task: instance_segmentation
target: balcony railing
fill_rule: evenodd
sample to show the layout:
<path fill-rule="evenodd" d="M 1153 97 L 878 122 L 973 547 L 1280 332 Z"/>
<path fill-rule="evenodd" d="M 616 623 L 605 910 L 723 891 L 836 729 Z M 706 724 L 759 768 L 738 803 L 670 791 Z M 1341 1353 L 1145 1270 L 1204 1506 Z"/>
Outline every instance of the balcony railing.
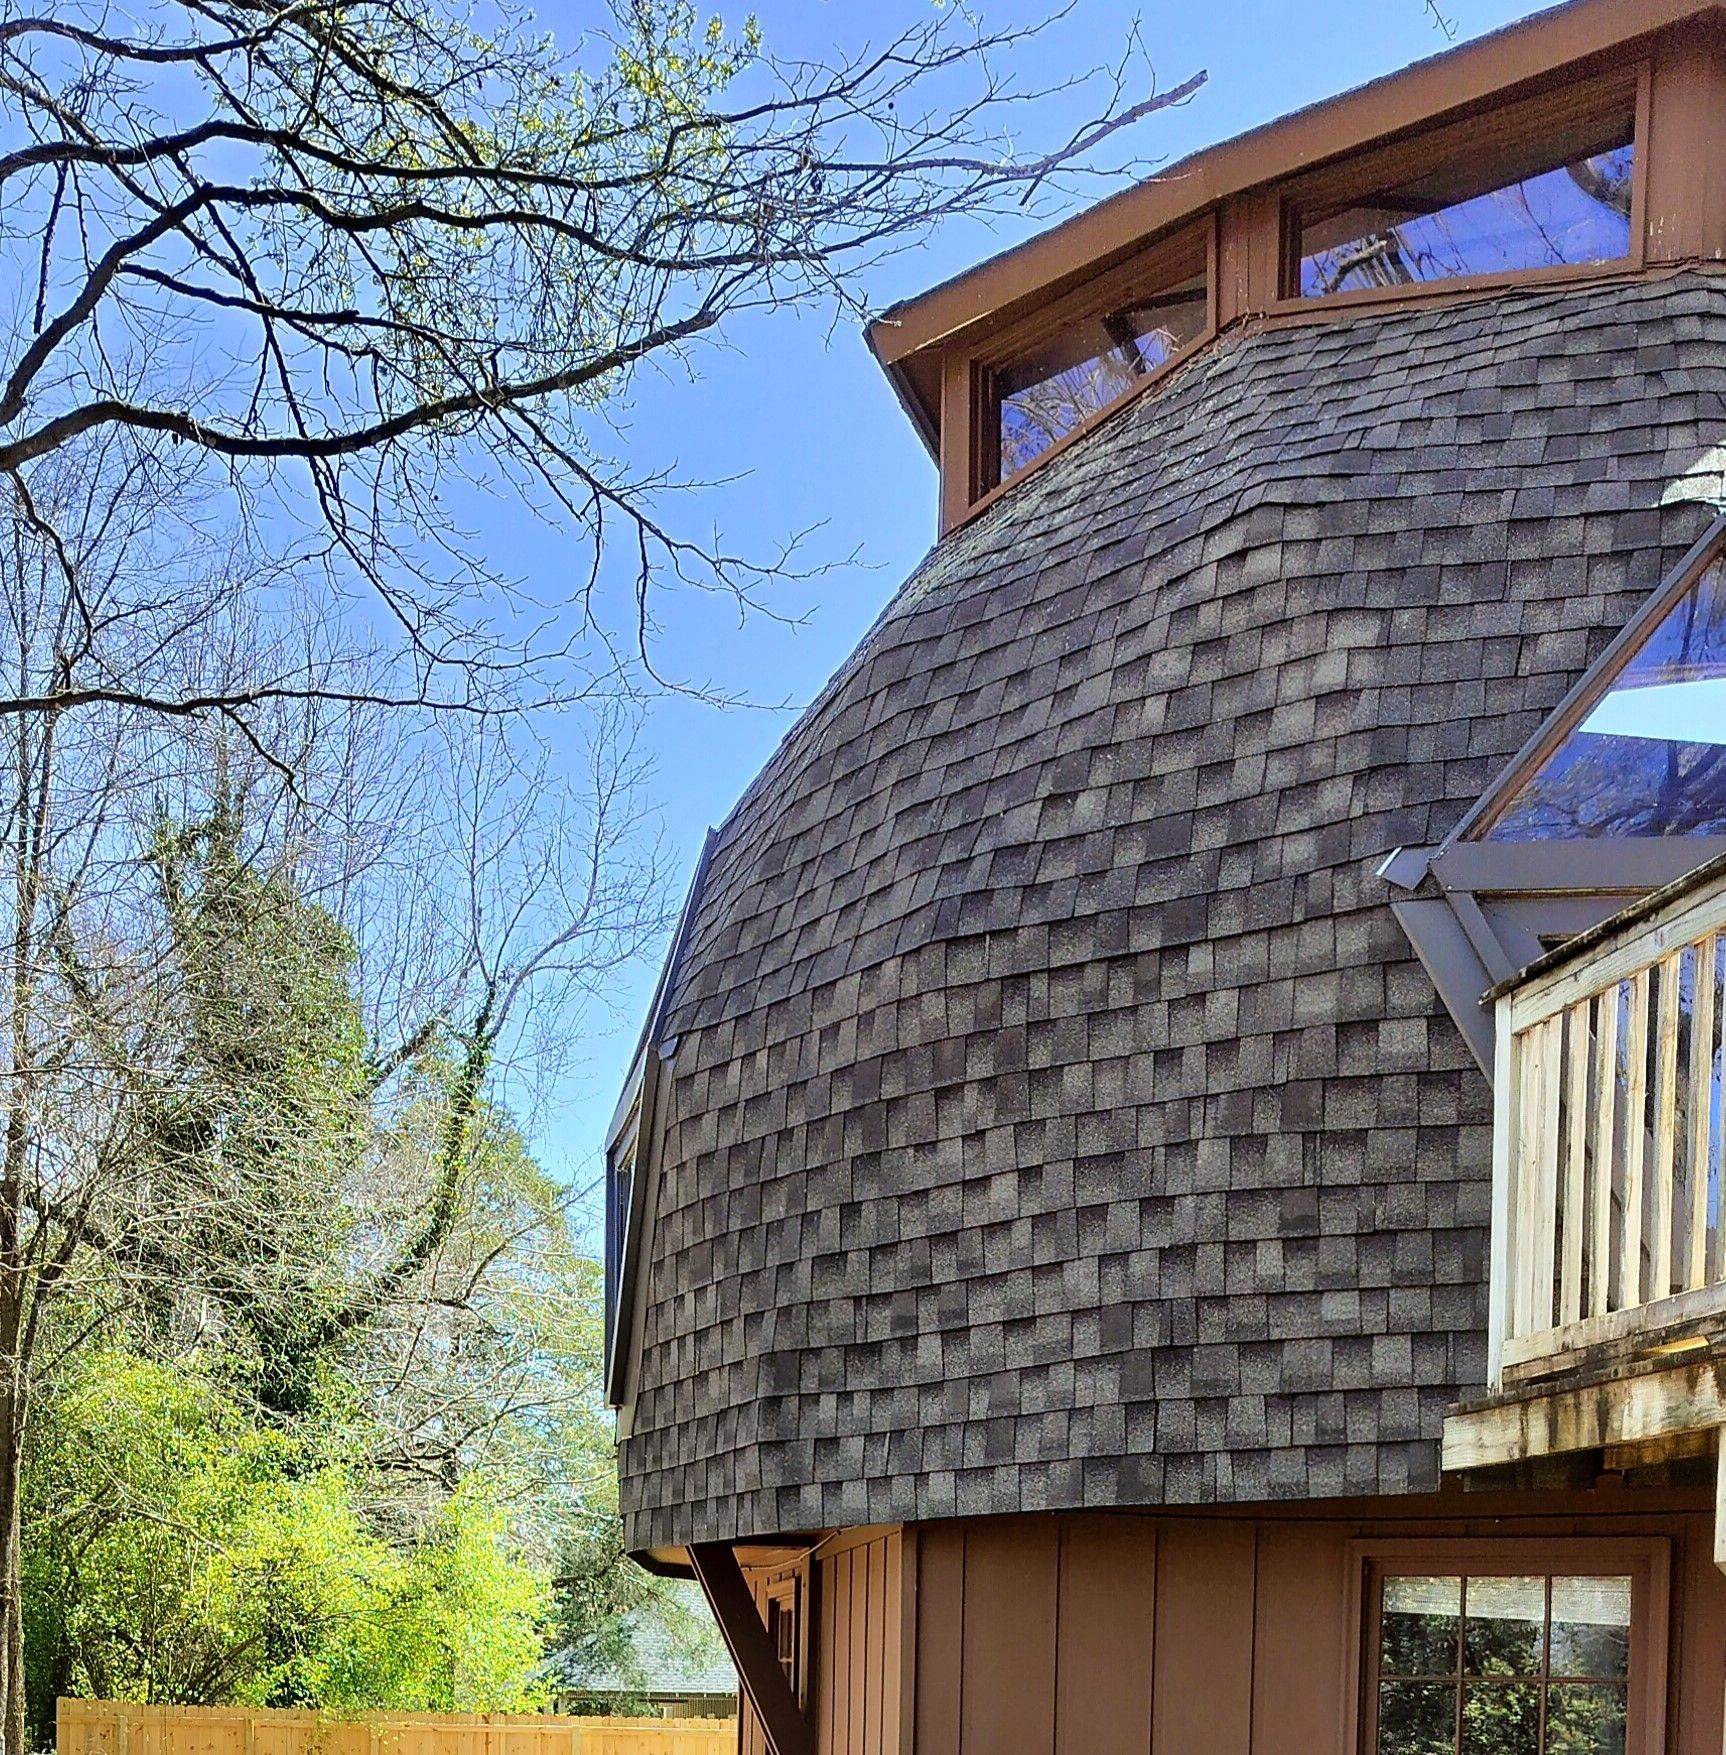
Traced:
<path fill-rule="evenodd" d="M 1498 996 L 1491 1332 L 1493 1382 L 1550 1374 L 1599 1354 L 1683 1345 L 1687 1332 L 1726 1312 L 1726 1264 L 1722 1226 L 1722 1018 L 1726 1008 L 1726 871 L 1717 863 L 1568 945 Z"/>

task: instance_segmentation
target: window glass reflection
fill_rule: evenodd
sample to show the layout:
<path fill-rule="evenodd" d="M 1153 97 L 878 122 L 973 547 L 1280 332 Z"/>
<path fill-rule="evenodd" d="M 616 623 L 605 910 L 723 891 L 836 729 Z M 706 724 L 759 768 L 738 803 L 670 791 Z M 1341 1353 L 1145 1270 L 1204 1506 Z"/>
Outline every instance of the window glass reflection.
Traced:
<path fill-rule="evenodd" d="M 1464 1672 L 1471 1676 L 1537 1676 L 1542 1668 L 1547 1583 L 1544 1577 L 1488 1577 L 1470 1578 L 1467 1587 L 1467 1630 L 1464 1652 Z"/>
<path fill-rule="evenodd" d="M 1711 564 L 1641 645 L 1598 702 L 1492 821 L 1484 836 L 1489 842 L 1726 834 L 1726 592 L 1721 561 Z"/>
<path fill-rule="evenodd" d="M 1081 321 L 996 373 L 999 408 L 1000 479 L 1005 482 L 1091 416 L 1103 410 L 1204 332 L 1208 308 L 1206 278 L 1202 274 L 1151 299 Z"/>
<path fill-rule="evenodd" d="M 1573 154 L 1551 146 L 1446 165 L 1431 173 L 1330 210 L 1298 212 L 1299 294 L 1318 299 L 1341 292 L 1412 285 L 1460 277 L 1616 261 L 1628 257 L 1634 166 L 1633 121 L 1626 119 Z"/>
<path fill-rule="evenodd" d="M 1625 1755 L 1632 1583 L 1630 1576 L 1425 1574 L 1383 1578 L 1380 1585 L 1376 1717 L 1376 1755 Z"/>

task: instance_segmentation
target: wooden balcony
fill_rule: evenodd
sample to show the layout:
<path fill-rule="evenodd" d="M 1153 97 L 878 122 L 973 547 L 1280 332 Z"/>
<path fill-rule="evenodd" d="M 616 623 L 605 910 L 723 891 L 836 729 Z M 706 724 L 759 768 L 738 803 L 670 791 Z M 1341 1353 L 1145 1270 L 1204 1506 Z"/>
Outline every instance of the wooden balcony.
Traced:
<path fill-rule="evenodd" d="M 1726 862 L 1718 861 L 1564 946 L 1496 993 L 1495 1143 L 1490 1328 L 1492 1389 L 1499 1392 L 1665 1353 L 1684 1356 L 1726 1329 L 1726 1237 L 1722 1230 L 1722 1018 L 1726 1011 Z"/>

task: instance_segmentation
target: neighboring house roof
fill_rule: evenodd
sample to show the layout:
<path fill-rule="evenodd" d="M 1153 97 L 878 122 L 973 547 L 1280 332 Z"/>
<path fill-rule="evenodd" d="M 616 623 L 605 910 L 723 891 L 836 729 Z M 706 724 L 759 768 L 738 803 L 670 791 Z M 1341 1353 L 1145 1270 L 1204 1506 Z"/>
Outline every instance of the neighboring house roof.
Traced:
<path fill-rule="evenodd" d="M 1273 330 L 1238 329 L 939 545 L 720 829 L 665 1012 L 676 1038 L 633 1424 L 620 1461 L 631 1548 L 953 1514 L 1402 1492 L 1434 1486 L 1443 1409 L 1482 1380 L 1491 1113 L 1488 1087 L 1393 920 L 1377 867 L 1391 848 L 1439 842 L 1709 522 L 1726 422 L 1726 275 L 1698 269 L 1660 279 L 1517 291 Z"/>
<path fill-rule="evenodd" d="M 708 1659 L 690 1651 L 657 1616 L 637 1614 L 626 1617 L 631 1656 L 623 1664 L 597 1661 L 571 1648 L 554 1654 L 547 1666 L 561 1693 L 600 1695 L 708 1696 L 735 1695 L 738 1687 L 736 1672 L 722 1654 Z"/>

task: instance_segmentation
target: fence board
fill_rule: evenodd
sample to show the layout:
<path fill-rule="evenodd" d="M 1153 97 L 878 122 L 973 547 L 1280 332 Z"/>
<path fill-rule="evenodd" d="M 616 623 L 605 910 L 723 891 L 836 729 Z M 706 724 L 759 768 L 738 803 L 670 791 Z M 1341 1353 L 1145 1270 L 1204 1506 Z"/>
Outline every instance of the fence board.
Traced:
<path fill-rule="evenodd" d="M 62 1699 L 57 1703 L 57 1755 L 737 1755 L 736 1719 L 654 1719 L 492 1714 L 373 1714 L 345 1721 L 314 1712 L 230 1707 L 183 1707 Z"/>

